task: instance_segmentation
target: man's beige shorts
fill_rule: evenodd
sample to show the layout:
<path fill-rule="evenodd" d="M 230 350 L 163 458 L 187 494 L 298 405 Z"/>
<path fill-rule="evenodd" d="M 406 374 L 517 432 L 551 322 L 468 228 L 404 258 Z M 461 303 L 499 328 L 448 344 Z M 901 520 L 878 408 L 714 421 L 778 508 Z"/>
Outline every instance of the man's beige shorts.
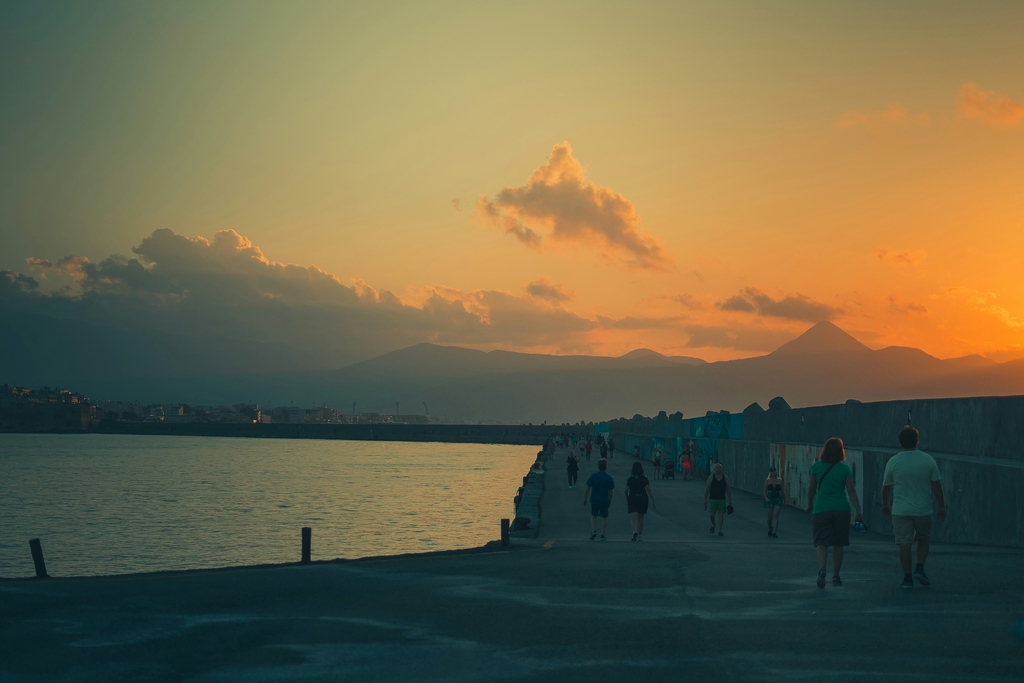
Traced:
<path fill-rule="evenodd" d="M 926 540 L 929 538 L 932 524 L 932 515 L 918 516 L 913 516 L 893 515 L 892 519 L 895 538 L 895 542 L 899 545 L 910 544 L 917 540 Z"/>

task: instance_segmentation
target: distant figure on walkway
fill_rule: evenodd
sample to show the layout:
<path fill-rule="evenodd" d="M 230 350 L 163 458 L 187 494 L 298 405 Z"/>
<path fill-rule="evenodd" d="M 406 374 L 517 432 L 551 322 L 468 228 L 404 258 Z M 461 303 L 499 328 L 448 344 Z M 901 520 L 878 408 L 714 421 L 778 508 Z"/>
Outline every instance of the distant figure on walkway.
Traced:
<path fill-rule="evenodd" d="M 726 512 L 731 505 L 732 490 L 729 480 L 723 473 L 722 463 L 715 463 L 712 474 L 708 478 L 704 494 L 704 509 L 710 513 L 710 533 L 714 535 L 716 528 L 716 512 L 717 518 L 718 536 L 724 536 L 722 529 Z"/>
<path fill-rule="evenodd" d="M 608 454 L 608 448 L 607 443 L 606 443 L 602 441 L 600 449 L 600 452 L 601 458 L 606 458 Z"/>
<path fill-rule="evenodd" d="M 567 467 L 568 483 L 570 489 L 574 488 L 578 477 L 579 463 L 579 459 L 576 455 L 575 452 L 570 450 L 566 463 Z"/>
<path fill-rule="evenodd" d="M 633 530 L 632 541 L 643 541 L 642 536 L 644 525 L 644 518 L 647 513 L 649 502 L 656 510 L 656 503 L 649 484 L 649 480 L 644 474 L 642 463 L 635 462 L 632 467 L 632 473 L 627 479 L 625 485 L 625 491 L 627 503 L 627 509 L 630 516 Z"/>
<path fill-rule="evenodd" d="M 641 449 L 640 445 L 635 445 L 634 448 L 635 457 L 638 461 L 641 457 Z"/>
<path fill-rule="evenodd" d="M 883 514 L 891 515 L 896 542 L 899 546 L 899 558 L 905 575 L 900 587 L 907 589 L 912 588 L 914 578 L 924 586 L 930 586 L 930 580 L 924 572 L 924 564 L 930 548 L 930 534 L 932 522 L 932 497 L 938 502 L 938 518 L 944 521 L 947 516 L 941 478 L 936 462 L 932 456 L 917 449 L 920 435 L 916 429 L 908 425 L 899 432 L 898 438 L 903 450 L 889 460 L 884 470 L 882 496 Z M 912 554 L 911 544 L 917 540 L 917 564 L 912 576 L 911 572 Z"/>
<path fill-rule="evenodd" d="M 599 471 L 591 474 L 587 481 L 583 503 L 585 508 L 590 498 L 591 510 L 592 533 L 589 540 L 594 540 L 597 536 L 597 518 L 602 517 L 601 541 L 606 541 L 608 512 L 614 489 L 614 479 L 606 472 L 608 460 L 602 459 L 597 462 Z"/>
<path fill-rule="evenodd" d="M 808 493 L 808 512 L 813 513 L 812 521 L 813 535 L 819 567 L 817 582 L 818 588 L 824 588 L 826 583 L 826 569 L 829 545 L 833 547 L 833 586 L 843 585 L 840 575 L 845 546 L 849 546 L 850 526 L 850 504 L 855 509 L 857 521 L 862 519 L 861 509 L 855 486 L 852 470 L 845 464 L 846 456 L 842 439 L 830 438 L 824 445 L 818 461 L 811 466 Z"/>
<path fill-rule="evenodd" d="M 688 480 L 692 477 L 693 465 L 692 446 L 692 442 L 688 442 L 683 451 L 682 456 L 682 461 L 683 479 Z"/>
<path fill-rule="evenodd" d="M 661 463 L 662 457 L 660 448 L 655 448 L 654 453 L 652 459 L 654 471 L 655 478 L 656 480 L 660 478 Z"/>
<path fill-rule="evenodd" d="M 609 457 L 613 457 L 614 453 L 615 443 L 613 439 L 609 438 L 608 441 L 608 451 Z"/>
<path fill-rule="evenodd" d="M 586 456 L 588 461 L 590 460 L 593 447 L 592 442 L 588 439 L 585 445 Z"/>
<path fill-rule="evenodd" d="M 780 514 L 785 503 L 782 492 L 784 482 L 778 475 L 777 467 L 772 466 L 765 481 L 763 493 L 764 499 L 764 506 L 767 512 L 768 536 L 778 538 L 777 532 Z"/>

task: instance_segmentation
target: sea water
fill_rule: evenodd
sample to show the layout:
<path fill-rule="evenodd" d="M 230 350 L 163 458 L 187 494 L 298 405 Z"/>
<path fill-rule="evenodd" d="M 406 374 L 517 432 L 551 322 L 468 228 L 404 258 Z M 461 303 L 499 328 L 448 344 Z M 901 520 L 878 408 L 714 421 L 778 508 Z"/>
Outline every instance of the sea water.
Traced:
<path fill-rule="evenodd" d="M 0 577 L 34 576 L 28 539 L 40 537 L 50 576 L 79 576 L 291 562 L 301 559 L 301 527 L 312 527 L 312 559 L 350 558 L 475 547 L 500 537 L 500 518 L 512 516 L 511 500 L 539 449 L 534 446 L 153 436 L 0 434 Z"/>

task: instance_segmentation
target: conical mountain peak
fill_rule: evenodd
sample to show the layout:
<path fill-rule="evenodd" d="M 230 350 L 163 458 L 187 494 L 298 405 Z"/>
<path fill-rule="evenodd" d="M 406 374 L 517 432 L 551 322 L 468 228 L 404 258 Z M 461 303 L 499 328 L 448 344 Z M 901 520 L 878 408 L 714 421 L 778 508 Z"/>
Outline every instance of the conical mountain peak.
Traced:
<path fill-rule="evenodd" d="M 834 324 L 828 321 L 821 321 L 813 326 L 798 337 L 775 350 L 771 355 L 811 355 L 860 352 L 869 351 L 868 347 Z"/>

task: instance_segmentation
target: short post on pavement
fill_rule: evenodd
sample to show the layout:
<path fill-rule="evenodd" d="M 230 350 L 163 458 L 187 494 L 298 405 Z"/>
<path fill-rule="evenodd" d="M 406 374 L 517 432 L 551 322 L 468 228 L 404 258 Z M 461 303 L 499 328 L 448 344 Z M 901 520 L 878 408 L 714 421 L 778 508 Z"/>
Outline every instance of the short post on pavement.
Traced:
<path fill-rule="evenodd" d="M 501 518 L 501 545 L 505 547 L 509 546 L 510 542 L 510 520 L 507 518 Z"/>
<path fill-rule="evenodd" d="M 303 564 L 307 564 L 311 562 L 311 527 L 303 527 L 301 531 L 302 535 L 302 552 L 301 561 Z"/>
<path fill-rule="evenodd" d="M 29 543 L 33 560 L 35 566 L 36 578 L 47 578 L 48 576 L 45 565 L 40 539 L 34 538 L 29 540 Z"/>

